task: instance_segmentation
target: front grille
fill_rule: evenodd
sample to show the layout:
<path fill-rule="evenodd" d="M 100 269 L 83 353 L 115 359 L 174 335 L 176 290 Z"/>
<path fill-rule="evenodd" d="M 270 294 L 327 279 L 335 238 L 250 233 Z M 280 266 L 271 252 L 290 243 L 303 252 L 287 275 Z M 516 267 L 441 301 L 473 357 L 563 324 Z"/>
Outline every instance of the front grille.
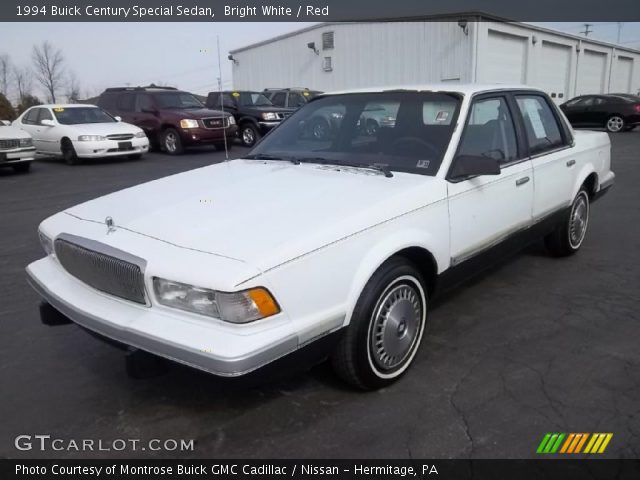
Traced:
<path fill-rule="evenodd" d="M 205 128 L 210 129 L 223 128 L 227 126 L 228 126 L 228 118 L 216 117 L 218 118 L 208 118 L 202 119 Z"/>
<path fill-rule="evenodd" d="M 290 116 L 292 114 L 288 112 L 277 112 L 276 115 L 279 120 L 282 120 Z"/>
<path fill-rule="evenodd" d="M 90 286 L 103 292 L 141 304 L 146 304 L 143 272 L 139 265 L 85 247 L 59 237 L 55 242 L 55 252 L 59 261 L 68 273 Z"/>
<path fill-rule="evenodd" d="M 132 139 L 135 136 L 132 134 L 110 134 L 112 135 L 107 135 L 107 139 L 119 141 L 128 140 Z"/>
<path fill-rule="evenodd" d="M 5 140 L 0 140 L 0 149 L 12 149 L 19 148 L 20 144 L 20 140 L 18 139 L 3 139 Z"/>

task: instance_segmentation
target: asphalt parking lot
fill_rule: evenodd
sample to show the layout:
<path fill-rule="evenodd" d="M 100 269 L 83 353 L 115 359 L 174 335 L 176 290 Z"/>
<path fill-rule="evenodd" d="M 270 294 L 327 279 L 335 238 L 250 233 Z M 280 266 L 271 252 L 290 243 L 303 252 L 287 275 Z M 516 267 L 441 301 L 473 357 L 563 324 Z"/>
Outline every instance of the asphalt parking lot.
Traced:
<path fill-rule="evenodd" d="M 639 458 L 640 450 L 640 232 L 640 130 L 611 136 L 617 184 L 601 201 L 593 205 L 588 235 L 578 256 L 559 260 L 548 257 L 541 245 L 535 245 L 464 285 L 433 308 L 420 352 L 410 372 L 392 387 L 373 393 L 355 392 L 338 381 L 326 365 L 252 387 L 230 384 L 189 368 L 176 366 L 163 376 L 137 380 L 126 377 L 122 352 L 101 343 L 74 326 L 45 327 L 38 319 L 38 298 L 25 281 L 24 267 L 42 255 L 35 228 L 49 215 L 83 201 L 139 183 L 222 160 L 224 154 L 209 148 L 180 157 L 152 154 L 139 161 L 108 161 L 71 167 L 56 161 L 37 161 L 29 175 L 0 171 L 1 230 L 0 243 L 0 375 L 3 388 L 0 397 L 0 458 L 161 457 L 234 458 L 535 458 L 535 450 L 545 432 L 613 432 L 613 438 L 603 457 Z M 45 434 L 64 439 L 196 439 L 194 452 L 48 452 L 15 450 L 14 437 L 23 434 Z M 238 156 L 247 150 L 236 146 L 231 156 Z"/>

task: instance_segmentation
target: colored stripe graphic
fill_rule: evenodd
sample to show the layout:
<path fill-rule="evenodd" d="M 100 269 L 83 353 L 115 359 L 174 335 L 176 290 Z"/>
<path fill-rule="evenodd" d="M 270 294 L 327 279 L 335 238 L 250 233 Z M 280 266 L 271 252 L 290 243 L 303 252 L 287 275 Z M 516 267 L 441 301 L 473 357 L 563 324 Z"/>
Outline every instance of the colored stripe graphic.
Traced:
<path fill-rule="evenodd" d="M 564 454 L 578 454 L 582 453 L 589 454 L 599 454 L 604 453 L 613 435 L 612 433 L 568 433 L 570 434 L 555 432 L 545 434 L 536 451 L 539 454 L 553 454 L 557 453 Z"/>

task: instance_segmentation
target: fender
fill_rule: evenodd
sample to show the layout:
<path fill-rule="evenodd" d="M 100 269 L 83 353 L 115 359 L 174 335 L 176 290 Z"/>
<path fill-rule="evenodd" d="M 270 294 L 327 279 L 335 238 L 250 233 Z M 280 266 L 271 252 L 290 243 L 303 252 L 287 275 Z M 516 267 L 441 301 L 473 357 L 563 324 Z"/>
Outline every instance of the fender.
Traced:
<path fill-rule="evenodd" d="M 599 177 L 593 164 L 590 162 L 581 167 L 579 172 L 575 178 L 575 182 L 572 188 L 572 193 L 569 202 L 570 205 L 576 196 L 579 190 L 589 175 L 595 172 L 596 176 L 596 180 L 595 187 L 593 192 L 589 192 L 590 194 L 595 193 L 598 189 L 599 181 Z"/>
<path fill-rule="evenodd" d="M 449 255 L 448 249 L 449 243 L 448 238 L 448 229 L 445 230 L 447 233 L 437 238 L 426 230 L 414 228 L 399 231 L 392 234 L 375 244 L 362 259 L 352 281 L 346 304 L 347 308 L 345 317 L 344 326 L 349 324 L 356 304 L 366 284 L 374 273 L 384 262 L 397 253 L 407 248 L 416 247 L 422 248 L 432 254 L 436 264 L 437 274 L 439 274 L 448 267 Z"/>
<path fill-rule="evenodd" d="M 257 127 L 258 123 L 255 118 L 246 115 L 241 117 L 237 120 L 237 124 L 240 125 L 243 123 L 251 123 L 255 126 Z"/>

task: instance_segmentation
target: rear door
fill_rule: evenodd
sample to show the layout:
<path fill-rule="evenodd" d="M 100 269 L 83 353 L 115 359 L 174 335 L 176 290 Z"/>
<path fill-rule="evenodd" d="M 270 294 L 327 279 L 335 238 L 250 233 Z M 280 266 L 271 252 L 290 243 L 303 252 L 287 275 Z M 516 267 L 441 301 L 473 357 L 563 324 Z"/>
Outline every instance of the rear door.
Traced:
<path fill-rule="evenodd" d="M 145 131 L 147 137 L 151 138 L 155 133 L 159 131 L 160 123 L 157 110 L 152 96 L 148 93 L 137 93 L 135 101 L 135 110 L 132 123 L 141 128 Z"/>
<path fill-rule="evenodd" d="M 121 117 L 124 122 L 135 124 L 135 98 L 136 96 L 134 92 L 123 92 L 118 95 L 116 102 L 117 115 Z"/>
<path fill-rule="evenodd" d="M 533 220 L 537 221 L 564 208 L 570 204 L 575 170 L 578 166 L 574 157 L 573 139 L 569 130 L 565 128 L 560 117 L 550 101 L 546 96 L 535 92 L 515 94 L 516 103 L 520 114 L 518 118 L 522 123 L 524 129 L 533 168 L 534 186 L 533 211 Z"/>
<path fill-rule="evenodd" d="M 517 130 L 519 126 L 514 120 L 514 106 L 507 93 L 481 95 L 474 100 L 460 142 L 457 155 L 488 156 L 497 159 L 501 165 L 501 174 L 495 175 L 477 176 L 460 180 L 450 180 L 448 187 L 450 222 L 450 249 L 452 265 L 457 264 L 492 246 L 531 223 L 533 195 L 532 165 L 518 139 Z"/>

